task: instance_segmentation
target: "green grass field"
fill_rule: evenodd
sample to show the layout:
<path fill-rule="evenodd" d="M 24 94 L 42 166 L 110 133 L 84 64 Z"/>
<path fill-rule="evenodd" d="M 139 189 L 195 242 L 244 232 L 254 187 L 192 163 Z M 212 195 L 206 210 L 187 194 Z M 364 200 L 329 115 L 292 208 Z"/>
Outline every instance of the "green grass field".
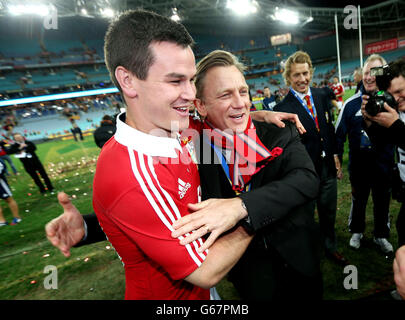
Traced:
<path fill-rule="evenodd" d="M 45 224 L 62 212 L 56 198 L 56 194 L 41 195 L 30 177 L 22 169 L 18 159 L 13 159 L 21 175 L 9 178 L 9 183 L 13 190 L 14 196 L 18 204 L 23 221 L 19 225 L 0 227 L 0 299 L 32 299 L 37 300 L 56 299 L 60 300 L 71 299 L 97 300 L 102 299 L 123 299 L 125 288 L 124 270 L 121 261 L 107 241 L 71 250 L 71 258 L 66 258 L 47 241 L 44 231 Z M 367 210 L 367 228 L 361 249 L 357 251 L 351 250 L 348 245 L 350 236 L 346 226 L 351 203 L 350 186 L 347 173 L 347 152 L 344 159 L 345 176 L 338 184 L 338 209 L 336 229 L 340 250 L 358 270 L 358 290 L 345 290 L 343 284 L 344 280 L 348 275 L 343 272 L 343 267 L 335 265 L 328 260 L 322 258 L 322 268 L 324 279 L 324 298 L 330 300 L 346 300 L 367 298 L 386 299 L 387 295 L 378 296 L 394 287 L 392 268 L 392 257 L 385 257 L 374 245 L 372 241 L 373 220 L 371 202 Z M 87 136 L 83 142 L 76 142 L 72 140 L 49 142 L 37 145 L 37 152 L 45 166 L 57 191 L 64 191 L 74 197 L 73 202 L 83 214 L 92 212 L 92 182 L 99 149 L 94 143 L 92 136 Z M 49 275 L 44 273 L 44 268 L 48 265 L 57 266 L 58 289 L 44 289 L 44 280 Z M 225 278 L 217 287 L 222 299 L 238 299 L 237 293 Z M 392 201 L 391 210 L 391 242 L 396 249 L 397 238 L 394 224 L 399 208 L 398 202 Z M 3 200 L 1 204 L 6 220 L 11 221 L 11 213 Z"/>

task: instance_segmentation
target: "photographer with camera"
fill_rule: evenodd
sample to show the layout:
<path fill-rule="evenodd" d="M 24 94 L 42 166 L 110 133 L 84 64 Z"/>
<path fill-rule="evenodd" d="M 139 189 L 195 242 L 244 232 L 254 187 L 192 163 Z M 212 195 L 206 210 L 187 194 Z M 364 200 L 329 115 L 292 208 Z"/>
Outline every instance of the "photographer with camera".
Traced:
<path fill-rule="evenodd" d="M 346 101 L 339 115 L 336 125 L 336 130 L 338 157 L 342 163 L 346 135 L 349 141 L 349 159 L 348 168 L 350 181 L 352 189 L 352 204 L 349 219 L 349 230 L 352 234 L 349 244 L 353 249 L 358 249 L 365 230 L 366 208 L 370 191 L 372 195 L 374 219 L 374 241 L 384 253 L 393 253 L 393 248 L 388 239 L 390 231 L 389 214 L 391 174 L 394 163 L 394 148 L 393 144 L 371 142 L 365 130 L 365 124 L 361 113 L 362 97 L 365 94 L 374 96 L 378 89 L 375 76 L 370 74 L 370 69 L 385 65 L 386 61 L 380 55 L 372 54 L 365 62 L 363 69 L 363 85 L 359 92 Z"/>
<path fill-rule="evenodd" d="M 398 162 L 396 166 L 397 173 L 394 177 L 393 182 L 393 198 L 402 203 L 398 216 L 396 224 L 398 235 L 398 243 L 401 247 L 397 250 L 395 259 L 393 263 L 394 279 L 397 286 L 397 292 L 405 299 L 405 198 L 405 60 L 399 59 L 382 68 L 375 70 L 377 77 L 377 81 L 381 83 L 381 87 L 386 90 L 385 94 L 390 98 L 381 100 L 377 103 L 381 111 L 373 116 L 373 108 L 370 108 L 369 101 L 369 97 L 365 97 L 362 106 L 362 113 L 368 126 L 367 130 L 372 140 L 388 141 L 397 144 L 397 155 Z"/>
<path fill-rule="evenodd" d="M 374 101 L 368 97 L 363 101 L 362 112 L 368 126 L 367 131 L 373 141 L 377 141 L 393 143 L 397 146 L 397 157 L 398 161 L 394 169 L 394 173 L 392 186 L 393 190 L 393 198 L 402 203 L 396 224 L 398 235 L 398 242 L 399 246 L 405 245 L 405 143 L 405 60 L 399 59 L 382 68 L 374 70 L 377 75 L 377 80 L 382 88 L 386 90 L 385 94 L 387 98 L 381 99 L 374 104 L 379 105 L 380 112 L 372 116 L 374 110 L 373 103 L 371 104 L 372 108 L 370 108 L 370 102 Z"/>

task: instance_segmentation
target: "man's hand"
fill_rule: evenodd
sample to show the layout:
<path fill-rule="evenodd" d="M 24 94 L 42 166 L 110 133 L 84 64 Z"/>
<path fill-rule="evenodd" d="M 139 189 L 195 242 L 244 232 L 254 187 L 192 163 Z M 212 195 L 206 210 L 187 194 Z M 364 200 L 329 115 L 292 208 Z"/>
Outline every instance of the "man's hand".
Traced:
<path fill-rule="evenodd" d="M 399 115 L 396 110 L 392 108 L 386 103 L 384 103 L 384 108 L 385 108 L 387 112 L 381 112 L 377 114 L 377 115 L 373 117 L 369 117 L 370 119 L 371 120 L 379 124 L 379 125 L 387 128 L 391 126 L 395 121 L 399 119 Z"/>
<path fill-rule="evenodd" d="M 399 115 L 397 111 L 389 106 L 387 103 L 384 103 L 384 107 L 386 111 L 387 112 L 379 112 L 376 116 L 372 116 L 367 113 L 365 109 L 365 105 L 367 104 L 369 98 L 367 95 L 363 95 L 362 98 L 362 102 L 361 111 L 363 116 L 366 121 L 367 126 L 371 126 L 371 121 L 375 122 L 381 126 L 388 128 L 389 127 L 397 120 L 399 119 Z"/>
<path fill-rule="evenodd" d="M 335 165 L 337 172 L 337 179 L 341 180 L 343 177 L 343 172 L 342 168 L 338 155 L 334 155 Z"/>
<path fill-rule="evenodd" d="M 63 255 L 70 257 L 70 248 L 79 242 L 84 237 L 85 231 L 82 216 L 75 206 L 70 201 L 67 194 L 61 191 L 58 195 L 58 201 L 64 210 L 63 214 L 49 222 L 45 227 L 46 234 L 48 239 L 55 247 L 59 248 Z"/>
<path fill-rule="evenodd" d="M 369 126 L 373 123 L 372 122 L 370 118 L 371 117 L 365 110 L 365 106 L 368 102 L 369 96 L 367 95 L 362 95 L 362 99 L 361 112 L 363 116 L 363 118 L 365 122 L 367 127 L 371 127 Z"/>
<path fill-rule="evenodd" d="M 173 225 L 174 230 L 172 233 L 172 238 L 177 238 L 194 230 L 196 230 L 187 236 L 180 241 L 183 246 L 209 233 L 211 233 L 204 243 L 197 251 L 202 252 L 209 248 L 220 235 L 235 226 L 237 222 L 247 216 L 247 212 L 242 206 L 242 200 L 238 197 L 230 199 L 211 199 L 195 204 L 188 204 L 189 209 L 194 212 L 179 219 Z"/>
<path fill-rule="evenodd" d="M 253 119 L 257 121 L 264 121 L 268 123 L 272 123 L 281 128 L 285 128 L 285 124 L 281 121 L 283 120 L 287 120 L 292 122 L 295 123 L 297 129 L 300 134 L 302 134 L 306 132 L 305 128 L 304 127 L 300 121 L 298 116 L 296 114 L 290 113 L 270 111 L 256 111 L 250 113 L 252 118 Z"/>
<path fill-rule="evenodd" d="M 394 277 L 394 278 L 397 288 L 398 293 L 400 294 L 403 299 L 405 299 L 405 245 L 401 247 L 396 251 L 396 256 L 393 263 Z"/>
<path fill-rule="evenodd" d="M 287 120 L 291 122 L 295 123 L 297 129 L 300 134 L 302 134 L 306 132 L 305 128 L 304 127 L 300 121 L 298 116 L 296 114 L 290 113 L 280 112 L 276 112 L 272 111 L 274 112 L 269 112 L 265 115 L 264 120 L 268 123 L 272 123 L 282 128 L 286 126 L 285 125 L 282 121 L 283 120 Z"/>

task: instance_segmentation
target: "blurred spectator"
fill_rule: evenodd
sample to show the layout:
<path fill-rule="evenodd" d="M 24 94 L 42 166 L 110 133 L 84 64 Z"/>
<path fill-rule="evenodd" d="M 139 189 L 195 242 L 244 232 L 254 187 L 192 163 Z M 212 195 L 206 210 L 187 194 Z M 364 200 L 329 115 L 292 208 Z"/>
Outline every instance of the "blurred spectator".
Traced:
<path fill-rule="evenodd" d="M 339 78 L 335 76 L 333 79 L 333 83 L 331 87 L 336 97 L 337 102 L 337 106 L 339 110 L 339 112 L 343 105 L 343 96 L 345 91 L 343 86 L 342 83 L 339 82 Z"/>
<path fill-rule="evenodd" d="M 19 211 L 18 206 L 15 200 L 13 199 L 11 190 L 10 189 L 7 181 L 4 174 L 5 174 L 5 165 L 0 159 L 0 198 L 5 200 L 7 203 L 14 218 L 13 219 L 11 224 L 13 225 L 18 223 L 22 221 L 21 217 L 19 215 Z M 0 227 L 8 225 L 8 223 L 5 219 L 2 210 L 1 206 L 0 209 Z"/>
<path fill-rule="evenodd" d="M 66 106 L 63 110 L 62 114 L 68 118 L 70 119 L 73 115 L 73 111 L 68 107 Z"/>
<path fill-rule="evenodd" d="M 41 175 L 48 189 L 48 191 L 52 191 L 54 189 L 48 176 L 41 162 L 35 152 L 36 148 L 35 144 L 30 141 L 26 140 L 20 133 L 14 133 L 13 136 L 15 142 L 10 146 L 9 153 L 14 154 L 16 158 L 19 158 L 28 174 L 30 175 L 40 190 L 43 195 L 46 191 L 46 189 L 38 176 Z"/>
<path fill-rule="evenodd" d="M 327 86 L 320 88 L 325 92 L 328 99 L 328 109 L 332 111 L 330 113 L 333 123 L 335 120 L 335 116 L 339 114 L 339 110 L 337 104 L 337 100 L 335 94 L 332 89 Z"/>
<path fill-rule="evenodd" d="M 267 110 L 272 111 L 276 103 L 275 97 L 272 95 L 270 90 L 268 86 L 264 87 L 264 98 L 262 102 L 263 106 L 263 110 Z"/>
<path fill-rule="evenodd" d="M 95 142 L 99 148 L 102 148 L 105 143 L 113 136 L 116 130 L 116 127 L 112 117 L 108 115 L 105 115 L 102 119 L 102 120 L 99 127 L 94 131 L 94 138 Z"/>
<path fill-rule="evenodd" d="M 0 159 L 3 160 L 4 164 L 4 175 L 9 175 L 5 162 L 7 161 L 10 166 L 11 167 L 14 174 L 16 175 L 17 173 L 17 171 L 10 157 L 7 153 L 6 143 L 7 145 L 7 143 L 4 139 L 0 141 Z"/>
<path fill-rule="evenodd" d="M 81 136 L 80 137 L 80 140 L 83 140 L 83 137 L 81 129 L 73 119 L 71 119 L 72 127 L 71 129 L 70 129 L 72 133 L 75 140 L 75 141 L 79 141 L 78 140 L 76 136 L 77 135 Z"/>
<path fill-rule="evenodd" d="M 362 73 L 362 69 L 363 68 L 359 67 L 354 70 L 353 75 L 354 82 L 356 83 L 356 89 L 355 93 L 357 93 L 360 89 L 362 85 L 362 80 L 363 76 Z"/>

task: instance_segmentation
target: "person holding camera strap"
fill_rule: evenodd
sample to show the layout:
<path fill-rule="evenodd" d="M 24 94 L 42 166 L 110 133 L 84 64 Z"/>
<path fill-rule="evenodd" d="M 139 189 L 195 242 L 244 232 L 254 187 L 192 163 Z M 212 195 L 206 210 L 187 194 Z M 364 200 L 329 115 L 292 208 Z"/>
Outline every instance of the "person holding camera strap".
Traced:
<path fill-rule="evenodd" d="M 370 68 L 386 65 L 386 61 L 379 55 L 373 53 L 365 62 L 363 70 L 363 85 L 360 91 L 346 101 L 339 115 L 336 125 L 337 147 L 339 159 L 342 163 L 346 135 L 349 141 L 349 161 L 348 165 L 349 177 L 352 189 L 352 204 L 349 219 L 349 230 L 352 234 L 349 244 L 353 249 L 359 249 L 361 240 L 366 227 L 366 208 L 370 191 L 372 195 L 374 219 L 374 241 L 384 253 L 393 253 L 393 248 L 388 239 L 390 231 L 389 214 L 389 207 L 391 195 L 390 190 L 392 168 L 394 163 L 394 144 L 378 143 L 370 140 L 365 128 L 366 126 L 361 113 L 362 99 L 363 94 L 374 94 L 378 89 L 375 76 L 370 75 Z"/>

